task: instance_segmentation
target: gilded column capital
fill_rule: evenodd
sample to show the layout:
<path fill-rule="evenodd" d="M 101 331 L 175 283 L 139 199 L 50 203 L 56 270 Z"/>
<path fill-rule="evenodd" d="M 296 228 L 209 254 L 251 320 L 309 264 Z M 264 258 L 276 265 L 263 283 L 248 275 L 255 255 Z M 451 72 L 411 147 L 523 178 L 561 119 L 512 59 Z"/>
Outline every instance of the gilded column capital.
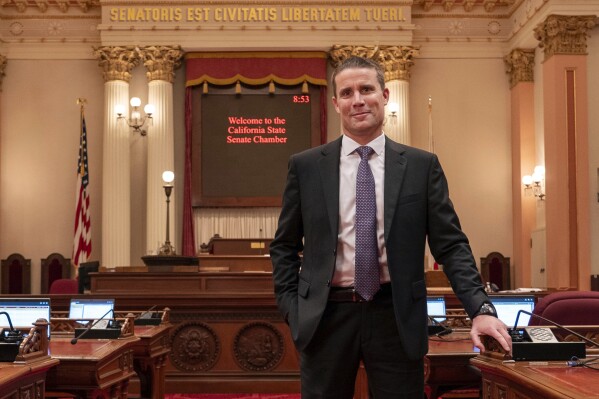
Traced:
<path fill-rule="evenodd" d="M 141 62 L 140 51 L 137 47 L 131 46 L 106 46 L 94 48 L 94 55 L 99 61 L 99 65 L 103 70 L 103 76 L 105 81 L 121 80 L 129 82 L 131 78 L 131 70 Z"/>
<path fill-rule="evenodd" d="M 535 49 L 513 49 L 508 55 L 504 57 L 504 61 L 506 68 L 506 72 L 509 76 L 510 82 L 510 87 L 514 87 L 518 82 L 534 82 L 534 65 Z"/>
<path fill-rule="evenodd" d="M 179 44 L 174 46 L 146 46 L 141 49 L 141 54 L 144 65 L 147 70 L 146 74 L 148 81 L 161 80 L 173 83 L 175 74 L 174 75 L 174 70 L 180 66 L 184 52 Z"/>
<path fill-rule="evenodd" d="M 410 75 L 410 67 L 414 64 L 413 57 L 419 56 L 419 47 L 413 46 L 394 46 L 390 45 L 370 46 L 334 45 L 329 52 L 329 56 L 331 60 L 331 64 L 335 67 L 343 61 L 351 56 L 359 56 L 372 59 L 380 63 L 385 72 L 385 81 L 398 80 L 402 80 L 409 81 Z"/>
<path fill-rule="evenodd" d="M 591 15 L 575 16 L 553 15 L 549 15 L 546 20 L 538 25 L 534 29 L 534 36 L 540 42 L 539 47 L 544 48 L 545 60 L 555 54 L 569 54 L 586 55 L 587 43 L 588 31 L 592 29 L 597 23 L 597 16 Z"/>
<path fill-rule="evenodd" d="M 5 76 L 5 69 L 7 65 L 7 60 L 6 56 L 0 54 L 0 89 L 1 89 L 4 76 Z"/>

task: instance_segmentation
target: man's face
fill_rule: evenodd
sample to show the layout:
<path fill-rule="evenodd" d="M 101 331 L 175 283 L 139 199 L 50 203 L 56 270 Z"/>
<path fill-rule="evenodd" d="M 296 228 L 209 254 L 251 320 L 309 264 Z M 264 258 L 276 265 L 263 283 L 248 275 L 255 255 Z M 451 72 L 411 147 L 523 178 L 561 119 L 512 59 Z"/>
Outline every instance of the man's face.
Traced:
<path fill-rule="evenodd" d="M 371 68 L 349 68 L 340 72 L 335 79 L 337 90 L 333 99 L 333 103 L 337 112 L 341 115 L 343 132 L 345 134 L 360 144 L 365 144 L 380 135 L 385 115 L 384 109 L 389 97 L 389 89 L 382 89 L 377 79 L 375 70 Z"/>

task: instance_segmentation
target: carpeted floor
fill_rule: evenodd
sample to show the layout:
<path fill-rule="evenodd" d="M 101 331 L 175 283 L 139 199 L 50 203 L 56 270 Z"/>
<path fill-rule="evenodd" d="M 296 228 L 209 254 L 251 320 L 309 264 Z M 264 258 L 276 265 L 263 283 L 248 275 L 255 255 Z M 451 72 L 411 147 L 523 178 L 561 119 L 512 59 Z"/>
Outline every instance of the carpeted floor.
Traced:
<path fill-rule="evenodd" d="M 300 399 L 300 394 L 167 394 L 164 399 Z"/>

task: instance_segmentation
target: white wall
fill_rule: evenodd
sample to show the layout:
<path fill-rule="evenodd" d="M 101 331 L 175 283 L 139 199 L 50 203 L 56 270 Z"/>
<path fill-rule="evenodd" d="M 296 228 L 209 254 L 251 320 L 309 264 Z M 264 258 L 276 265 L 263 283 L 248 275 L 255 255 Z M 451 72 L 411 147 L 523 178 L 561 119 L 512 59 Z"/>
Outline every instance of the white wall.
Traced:
<path fill-rule="evenodd" d="M 502 58 L 461 59 L 441 58 L 418 58 L 413 68 L 410 83 L 411 138 L 413 146 L 428 149 L 428 136 L 429 122 L 428 97 L 432 97 L 432 121 L 435 152 L 439 157 L 449 183 L 450 193 L 464 230 L 469 237 L 476 260 L 492 251 L 498 251 L 507 256 L 512 256 L 511 156 L 511 142 L 509 96 L 509 85 Z"/>
<path fill-rule="evenodd" d="M 80 97 L 87 98 L 86 116 L 88 139 L 93 250 L 92 257 L 97 258 L 101 252 L 101 197 L 103 80 L 96 61 L 56 61 L 40 60 L 32 61 L 8 60 L 1 94 L 0 137 L 1 156 L 0 163 L 0 255 L 3 259 L 15 251 L 32 260 L 32 293 L 40 293 L 40 260 L 53 252 L 60 252 L 66 257 L 71 258 L 73 240 L 77 162 L 80 132 L 80 112 L 76 100 Z"/>

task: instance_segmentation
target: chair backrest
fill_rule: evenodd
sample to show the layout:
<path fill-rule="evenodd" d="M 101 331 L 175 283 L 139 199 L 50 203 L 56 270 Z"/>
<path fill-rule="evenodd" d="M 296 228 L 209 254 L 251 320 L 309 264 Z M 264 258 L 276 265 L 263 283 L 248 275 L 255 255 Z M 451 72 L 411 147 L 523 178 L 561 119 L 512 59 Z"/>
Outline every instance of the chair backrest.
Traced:
<path fill-rule="evenodd" d="M 540 299 L 535 307 L 533 314 L 541 316 L 562 325 L 568 325 L 572 326 L 579 325 L 599 325 L 599 292 L 591 291 L 562 291 L 552 293 Z M 548 325 L 550 324 L 534 316 L 529 320 L 529 325 Z"/>
<path fill-rule="evenodd" d="M 488 282 L 496 285 L 499 290 L 510 290 L 510 257 L 504 257 L 500 252 L 491 252 L 485 257 L 481 257 L 481 275 L 484 283 Z"/>
<path fill-rule="evenodd" d="M 55 279 L 51 285 L 49 290 L 49 294 L 78 294 L 78 279 Z"/>
<path fill-rule="evenodd" d="M 62 279 L 70 279 L 72 267 L 70 259 L 67 259 L 62 255 L 58 253 L 52 253 L 46 258 L 41 260 L 41 293 L 44 294 L 49 292 L 49 288 L 55 280 Z"/>
<path fill-rule="evenodd" d="M 25 259 L 24 256 L 18 253 L 13 253 L 5 259 L 2 259 L 0 264 L 1 272 L 1 294 L 31 294 L 31 259 Z"/>

